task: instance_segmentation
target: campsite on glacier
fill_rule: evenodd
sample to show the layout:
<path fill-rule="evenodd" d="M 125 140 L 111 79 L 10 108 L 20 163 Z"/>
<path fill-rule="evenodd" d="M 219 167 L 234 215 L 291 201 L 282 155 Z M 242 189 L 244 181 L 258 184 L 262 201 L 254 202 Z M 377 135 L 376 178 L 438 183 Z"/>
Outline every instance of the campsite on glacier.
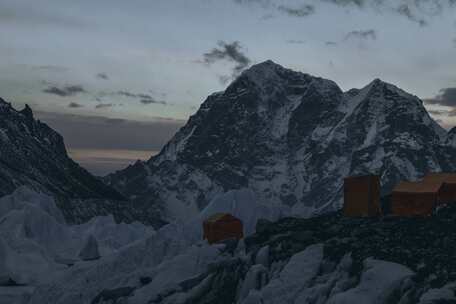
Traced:
<path fill-rule="evenodd" d="M 131 0 L 60 1 L 56 0 L 1 0 L 0 9 L 0 304 L 456 304 L 456 51 L 455 0 Z"/>

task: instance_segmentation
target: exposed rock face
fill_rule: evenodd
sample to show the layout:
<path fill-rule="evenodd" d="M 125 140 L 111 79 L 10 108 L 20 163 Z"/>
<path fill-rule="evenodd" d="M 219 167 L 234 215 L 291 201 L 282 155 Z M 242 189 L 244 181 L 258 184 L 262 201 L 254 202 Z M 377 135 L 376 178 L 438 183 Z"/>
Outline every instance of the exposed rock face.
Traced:
<path fill-rule="evenodd" d="M 209 96 L 199 109 L 162 150 L 160 154 L 145 162 L 139 162 L 106 178 L 107 182 L 126 196 L 151 217 L 169 221 L 176 218 L 185 218 L 200 211 L 216 194 L 231 189 L 250 188 L 267 201 L 279 202 L 293 214 L 305 216 L 336 209 L 341 206 L 343 178 L 350 175 L 369 173 L 380 174 L 384 194 L 389 192 L 398 181 L 418 179 L 429 171 L 456 171 L 456 148 L 449 143 L 446 131 L 431 119 L 420 100 L 394 86 L 377 79 L 365 87 L 344 92 L 332 81 L 289 70 L 267 60 L 247 70 L 223 91 Z"/>
<path fill-rule="evenodd" d="M 0 98 L 0 197 L 11 193 L 20 186 L 27 186 L 35 190 L 53 195 L 56 199 L 57 203 L 62 210 L 68 222 L 73 223 L 83 222 L 97 215 L 113 214 L 117 220 L 131 221 L 133 219 L 145 220 L 131 209 L 124 196 L 98 179 L 82 168 L 68 156 L 62 136 L 42 122 L 35 120 L 31 109 L 27 106 L 21 111 L 15 110 L 11 105 Z"/>

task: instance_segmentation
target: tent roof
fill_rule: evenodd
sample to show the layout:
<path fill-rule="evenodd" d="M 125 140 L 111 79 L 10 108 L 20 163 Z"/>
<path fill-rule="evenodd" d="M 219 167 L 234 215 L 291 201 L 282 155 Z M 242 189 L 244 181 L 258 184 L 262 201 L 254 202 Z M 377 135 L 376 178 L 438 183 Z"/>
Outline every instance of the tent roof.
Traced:
<path fill-rule="evenodd" d="M 442 183 L 429 182 L 429 183 L 422 181 L 418 182 L 401 182 L 394 188 L 393 192 L 412 193 L 437 193 L 442 185 Z"/>
<path fill-rule="evenodd" d="M 228 213 L 215 213 L 206 219 L 206 222 L 216 222 L 220 220 L 235 219 L 237 219 L 234 216 Z"/>
<path fill-rule="evenodd" d="M 429 173 L 424 177 L 423 181 L 427 183 L 456 183 L 456 173 Z"/>

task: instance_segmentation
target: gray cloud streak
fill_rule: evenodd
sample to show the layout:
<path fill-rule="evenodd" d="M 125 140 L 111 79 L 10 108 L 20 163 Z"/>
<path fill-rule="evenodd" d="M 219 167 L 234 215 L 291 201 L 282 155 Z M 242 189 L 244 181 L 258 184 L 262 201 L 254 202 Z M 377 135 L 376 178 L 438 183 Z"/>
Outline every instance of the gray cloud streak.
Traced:
<path fill-rule="evenodd" d="M 166 102 L 162 100 L 158 100 L 149 94 L 141 93 L 133 93 L 128 91 L 122 90 L 115 93 L 117 94 L 117 95 L 126 97 L 138 99 L 141 103 L 145 105 L 152 104 L 159 104 L 164 105 L 168 104 Z"/>
<path fill-rule="evenodd" d="M 97 104 L 95 107 L 95 109 L 100 109 L 113 107 L 115 105 L 111 103 L 99 103 L 101 104 Z"/>
<path fill-rule="evenodd" d="M 345 9 L 350 7 L 358 9 L 365 9 L 370 8 L 382 13 L 394 13 L 402 16 L 422 26 L 428 25 L 426 18 L 434 17 L 440 14 L 447 9 L 452 8 L 456 5 L 456 0 L 372 0 L 313 0 L 303 1 L 301 7 L 295 8 L 285 5 L 281 1 L 269 0 L 234 0 L 235 3 L 242 5 L 256 5 L 264 9 L 272 9 L 293 17 L 306 17 L 316 12 L 320 3 L 325 2 Z"/>
<path fill-rule="evenodd" d="M 426 21 L 422 18 L 417 17 L 412 11 L 412 10 L 408 4 L 401 4 L 396 8 L 396 12 L 410 20 L 417 23 L 421 26 L 425 26 L 427 25 L 427 21 Z"/>
<path fill-rule="evenodd" d="M 104 80 L 109 80 L 109 76 L 105 73 L 99 73 L 95 76 L 98 78 Z"/>
<path fill-rule="evenodd" d="M 282 5 L 277 6 L 277 10 L 280 12 L 293 17 L 306 17 L 315 13 L 315 8 L 313 5 L 305 4 L 299 7 L 293 7 Z"/>
<path fill-rule="evenodd" d="M 207 53 L 203 54 L 203 60 L 205 64 L 210 65 L 219 61 L 226 61 L 231 62 L 236 64 L 233 68 L 231 78 L 235 78 L 246 68 L 250 65 L 251 61 L 247 56 L 242 50 L 242 47 L 238 41 L 236 41 L 229 43 L 222 41 L 218 41 L 218 47 L 213 49 Z M 226 77 L 227 76 L 221 76 Z"/>
<path fill-rule="evenodd" d="M 73 108 L 80 108 L 84 106 L 80 104 L 75 102 L 70 102 L 72 103 L 69 103 L 68 107 Z"/>
<path fill-rule="evenodd" d="M 86 93 L 86 90 L 80 85 L 69 85 L 62 87 L 54 86 L 50 86 L 47 88 L 42 90 L 44 93 L 56 95 L 62 97 L 68 97 L 76 95 L 82 93 Z"/>
<path fill-rule="evenodd" d="M 456 87 L 451 87 L 453 88 L 445 88 L 441 89 L 439 94 L 435 97 L 434 98 L 424 99 L 425 103 L 430 104 L 446 106 L 452 107 L 456 107 Z M 451 115 L 449 116 L 453 116 L 455 115 Z"/>
<path fill-rule="evenodd" d="M 287 42 L 285 43 L 294 44 L 303 44 L 307 43 L 303 40 L 295 39 L 290 39 L 285 41 Z"/>
<path fill-rule="evenodd" d="M 61 66 L 53 65 L 41 65 L 39 66 L 32 66 L 31 68 L 32 70 L 43 71 L 60 72 L 66 72 L 70 70 L 69 68 Z"/>
<path fill-rule="evenodd" d="M 355 39 L 370 40 L 368 39 L 376 40 L 377 38 L 377 33 L 375 30 L 371 29 L 367 30 L 355 30 L 348 33 L 346 35 L 344 38 L 344 40 Z"/>

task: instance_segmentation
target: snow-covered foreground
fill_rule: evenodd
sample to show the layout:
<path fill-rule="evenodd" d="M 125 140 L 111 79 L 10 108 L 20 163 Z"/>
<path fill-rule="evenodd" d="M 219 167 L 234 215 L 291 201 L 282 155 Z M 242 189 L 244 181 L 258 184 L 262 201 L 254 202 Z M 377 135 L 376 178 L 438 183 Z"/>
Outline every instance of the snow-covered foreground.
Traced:
<path fill-rule="evenodd" d="M 210 264 L 227 258 L 222 253 L 226 249 L 224 245 L 210 246 L 202 238 L 202 222 L 208 216 L 218 212 L 229 212 L 243 221 L 246 235 L 254 232 L 254 226 L 259 218 L 275 220 L 281 217 L 283 213 L 280 209 L 275 209 L 259 204 L 258 200 L 250 190 L 239 190 L 228 192 L 215 198 L 203 211 L 199 216 L 184 222 L 176 222 L 165 226 L 155 233 L 144 235 L 143 239 L 131 244 L 112 254 L 103 256 L 99 260 L 76 264 L 72 267 L 58 273 L 57 277 L 39 286 L 31 298 L 30 303 L 81 303 L 90 302 L 97 297 L 103 298 L 101 291 L 105 290 L 104 297 L 118 296 L 124 293 L 128 294 L 135 288 L 134 296 L 129 297 L 129 303 L 144 303 L 152 298 L 159 297 L 161 293 L 178 288 L 180 283 L 206 271 Z"/>
<path fill-rule="evenodd" d="M 116 224 L 111 216 L 97 217 L 84 224 L 71 226 L 66 224 L 60 211 L 49 196 L 35 192 L 23 187 L 13 193 L 0 199 L 0 287 L 0 303 L 27 303 L 36 286 L 40 286 L 32 298 L 32 302 L 41 303 L 78 303 L 92 298 L 103 289 L 108 289 L 124 283 L 128 278 L 151 277 L 151 272 L 157 276 L 158 284 L 163 285 L 177 281 L 206 267 L 204 263 L 199 268 L 185 262 L 201 255 L 202 261 L 208 262 L 218 257 L 219 249 L 207 245 L 202 239 L 202 221 L 208 216 L 218 212 L 230 212 L 244 221 L 246 234 L 253 233 L 256 222 L 260 217 L 275 220 L 282 216 L 281 210 L 260 205 L 252 192 L 247 190 L 232 191 L 218 197 L 197 217 L 184 222 L 178 222 L 165 226 L 157 232 L 150 228 L 138 223 L 126 224 Z M 176 267 L 169 267 L 169 262 Z"/>
<path fill-rule="evenodd" d="M 33 287 L 51 281 L 60 274 L 68 270 L 70 265 L 77 265 L 90 264 L 100 257 L 111 255 L 132 243 L 154 233 L 154 230 L 139 223 L 125 224 L 116 224 L 111 216 L 97 217 L 86 223 L 81 225 L 70 226 L 65 223 L 63 216 L 51 197 L 32 191 L 25 187 L 20 187 L 13 194 L 0 198 L 0 287 L 0 303 L 11 303 L 13 298 L 17 299 L 27 295 L 33 291 Z"/>
<path fill-rule="evenodd" d="M 0 303 L 40 304 L 45 303 L 77 304 L 84 303 L 119 303 L 130 304 L 153 303 L 239 303 L 243 304 L 290 303 L 395 303 L 412 284 L 413 271 L 403 265 L 369 258 L 362 261 L 361 268 L 355 268 L 356 262 L 349 253 L 336 263 L 325 258 L 323 244 L 311 245 L 287 259 L 273 261 L 269 245 L 248 251 L 243 241 L 209 246 L 202 238 L 202 220 L 216 212 L 230 212 L 243 221 L 246 235 L 253 233 L 257 219 L 275 220 L 289 213 L 279 208 L 265 207 L 250 190 L 230 191 L 217 197 L 195 218 L 167 225 L 155 232 L 139 224 L 116 224 L 108 217 L 94 219 L 90 222 L 80 226 L 67 226 L 50 198 L 21 188 L 14 195 L 0 199 L 0 225 L 1 231 L 0 262 L 0 283 L 7 286 L 10 278 L 22 286 L 0 287 Z M 439 289 L 432 289 L 421 295 L 421 304 L 430 303 L 439 299 L 452 299 L 456 286 L 450 284 Z M 95 260 L 98 251 L 100 258 Z"/>

